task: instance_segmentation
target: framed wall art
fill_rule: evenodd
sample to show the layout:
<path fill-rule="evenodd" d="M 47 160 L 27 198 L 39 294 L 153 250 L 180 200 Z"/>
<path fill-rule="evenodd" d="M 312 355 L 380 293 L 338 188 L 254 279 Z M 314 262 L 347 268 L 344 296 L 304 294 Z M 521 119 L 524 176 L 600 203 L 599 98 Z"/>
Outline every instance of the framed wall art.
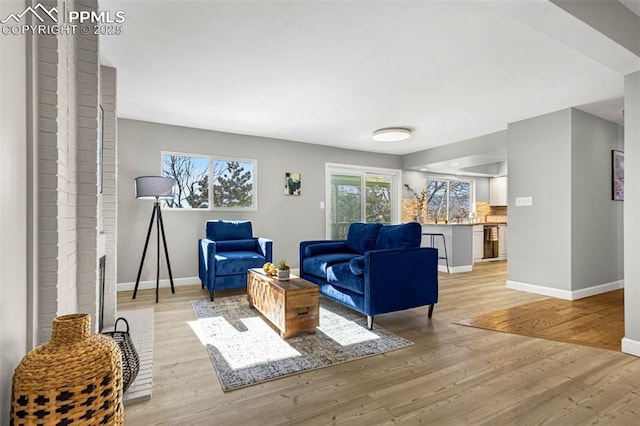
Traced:
<path fill-rule="evenodd" d="M 301 174 L 294 172 L 286 172 L 284 179 L 284 195 L 290 195 L 297 196 L 301 195 Z"/>

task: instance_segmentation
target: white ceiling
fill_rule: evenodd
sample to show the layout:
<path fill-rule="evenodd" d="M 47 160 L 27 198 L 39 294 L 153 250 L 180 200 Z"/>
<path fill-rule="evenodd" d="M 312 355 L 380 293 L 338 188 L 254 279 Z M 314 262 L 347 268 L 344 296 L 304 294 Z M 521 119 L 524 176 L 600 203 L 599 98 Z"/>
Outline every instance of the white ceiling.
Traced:
<path fill-rule="evenodd" d="M 387 1 L 377 2 L 343 1 L 221 1 L 203 2 L 167 1 L 143 2 L 100 0 L 101 10 L 125 10 L 124 34 L 100 37 L 102 61 L 118 68 L 118 113 L 120 117 L 228 132 L 278 138 L 382 153 L 405 154 L 505 129 L 512 122 L 573 106 L 618 122 L 622 117 L 623 77 L 595 61 L 494 9 L 489 1 Z M 415 131 L 411 139 L 397 143 L 373 142 L 370 135 L 375 129 L 393 126 L 409 127 Z"/>

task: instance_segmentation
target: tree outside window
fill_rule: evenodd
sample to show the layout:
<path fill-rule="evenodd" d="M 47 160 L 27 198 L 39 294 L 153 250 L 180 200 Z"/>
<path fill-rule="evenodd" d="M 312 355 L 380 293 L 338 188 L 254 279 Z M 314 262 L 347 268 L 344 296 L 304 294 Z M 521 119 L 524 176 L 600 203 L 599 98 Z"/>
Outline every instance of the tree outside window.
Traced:
<path fill-rule="evenodd" d="M 239 209 L 256 207 L 255 190 L 255 161 L 249 161 L 233 160 L 191 155 L 162 154 L 162 175 L 175 178 L 177 182 L 177 188 L 174 200 L 165 200 L 165 207 L 171 208 L 194 209 Z"/>
<path fill-rule="evenodd" d="M 208 158 L 190 156 L 172 155 L 163 155 L 162 162 L 163 176 L 173 177 L 177 182 L 176 194 L 173 200 L 165 200 L 165 206 L 171 208 L 187 208 L 185 209 L 205 208 L 209 208 L 209 162 Z"/>
<path fill-rule="evenodd" d="M 428 179 L 427 184 L 427 213 L 429 221 L 448 221 L 457 218 L 464 218 L 468 217 L 471 210 L 472 194 L 472 183 L 469 181 L 464 181 L 441 179 Z"/>
<path fill-rule="evenodd" d="M 214 179 L 213 184 L 213 207 L 234 207 L 245 208 L 253 206 L 253 163 L 221 160 L 213 160 L 213 166 Z"/>

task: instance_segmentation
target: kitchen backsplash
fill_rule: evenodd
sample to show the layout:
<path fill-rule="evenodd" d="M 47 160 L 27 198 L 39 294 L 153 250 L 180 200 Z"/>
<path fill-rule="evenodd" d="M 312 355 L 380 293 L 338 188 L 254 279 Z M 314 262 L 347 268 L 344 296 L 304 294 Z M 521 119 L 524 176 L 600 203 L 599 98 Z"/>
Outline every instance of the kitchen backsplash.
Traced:
<path fill-rule="evenodd" d="M 507 206 L 490 206 L 488 202 L 476 202 L 476 213 L 481 222 L 506 222 L 507 212 Z M 502 218 L 498 216 L 504 216 L 504 220 L 498 220 Z M 488 219 L 487 216 L 494 216 Z"/>
<path fill-rule="evenodd" d="M 476 211 L 478 219 L 482 222 L 507 222 L 507 206 L 490 206 L 488 202 L 476 202 Z M 402 224 L 416 220 L 417 208 L 417 201 L 413 199 L 402 199 Z M 487 216 L 492 216 L 488 218 Z"/>

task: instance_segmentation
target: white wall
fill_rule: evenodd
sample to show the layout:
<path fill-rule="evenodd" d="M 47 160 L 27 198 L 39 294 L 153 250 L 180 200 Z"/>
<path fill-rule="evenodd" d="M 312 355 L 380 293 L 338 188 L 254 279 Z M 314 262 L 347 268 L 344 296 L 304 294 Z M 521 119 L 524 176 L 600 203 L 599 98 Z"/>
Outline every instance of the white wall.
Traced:
<path fill-rule="evenodd" d="M 624 235 L 624 247 L 625 259 L 624 266 L 625 288 L 625 337 L 622 342 L 622 348 L 624 352 L 640 356 L 640 310 L 637 303 L 640 299 L 640 263 L 637 258 L 640 253 L 640 221 L 638 212 L 640 212 L 640 70 L 625 77 L 625 127 L 624 131 L 625 163 Z"/>
<path fill-rule="evenodd" d="M 13 371 L 28 348 L 27 317 L 27 183 L 26 82 L 26 51 L 25 36 L 4 36 L 0 37 L 0 158 L 2 162 L 0 167 L 0 256 L 0 420 L 4 424 L 9 417 L 11 388 L 11 379 Z M 24 9 L 24 1 L 0 1 L 0 17 Z"/>
<path fill-rule="evenodd" d="M 567 109 L 514 123 L 509 125 L 509 139 L 508 162 L 509 166 L 508 207 L 509 224 L 508 237 L 509 258 L 508 267 L 508 279 L 512 281 L 569 291 L 571 290 L 571 188 L 571 111 Z M 533 207 L 514 207 L 514 197 L 533 196 Z"/>
<path fill-rule="evenodd" d="M 152 210 L 153 202 L 134 199 L 133 183 L 136 176 L 161 174 L 161 151 L 168 151 L 256 159 L 258 163 L 258 211 L 248 212 L 190 211 L 163 210 L 163 215 L 170 259 L 174 278 L 197 277 L 197 240 L 204 236 L 204 223 L 210 219 L 252 220 L 254 235 L 274 239 L 274 260 L 286 259 L 294 268 L 298 266 L 298 249 L 300 240 L 325 239 L 325 210 L 320 209 L 320 202 L 325 200 L 325 162 L 401 169 L 401 157 L 340 149 L 310 144 L 167 125 L 124 119 L 118 119 L 118 283 L 130 283 L 135 281 Z M 283 196 L 284 172 L 300 172 L 302 179 L 301 196 Z M 141 281 L 155 281 L 156 242 L 154 233 L 150 242 Z M 168 278 L 167 269 L 163 262 L 161 269 L 162 278 Z"/>
<path fill-rule="evenodd" d="M 611 149 L 623 149 L 618 125 L 574 109 L 566 109 L 560 111 L 515 123 L 509 125 L 509 224 L 508 241 L 509 253 L 508 286 L 563 298 L 574 299 L 618 288 L 623 284 L 623 242 L 622 203 L 611 200 Z M 533 207 L 515 207 L 515 197 L 533 196 Z"/>
<path fill-rule="evenodd" d="M 623 232 L 623 201 L 612 201 L 612 177 L 611 150 L 624 150 L 623 140 L 620 136 L 619 125 L 572 108 L 571 113 L 572 144 L 571 189 L 571 213 L 572 291 L 622 280 L 624 271 Z"/>

